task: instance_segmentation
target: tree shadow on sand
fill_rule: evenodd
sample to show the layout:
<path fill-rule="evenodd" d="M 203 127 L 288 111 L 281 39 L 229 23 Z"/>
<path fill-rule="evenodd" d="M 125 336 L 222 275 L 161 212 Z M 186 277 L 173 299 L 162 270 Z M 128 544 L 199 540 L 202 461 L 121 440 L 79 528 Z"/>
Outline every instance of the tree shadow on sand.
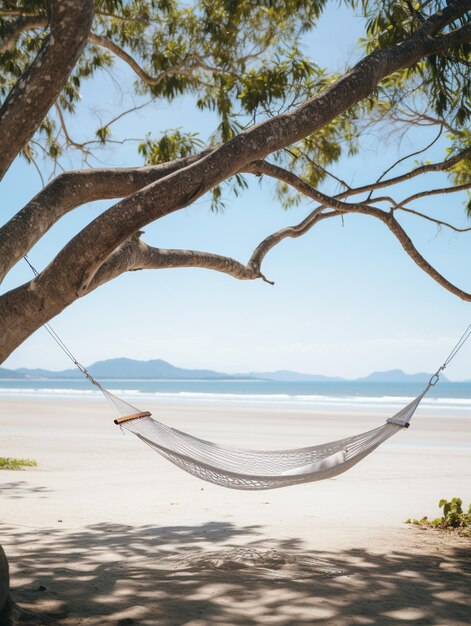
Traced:
<path fill-rule="evenodd" d="M 18 480 L 5 483 L 0 483 L 0 494 L 1 498 L 18 499 L 30 498 L 32 495 L 41 498 L 46 498 L 46 494 L 50 493 L 51 490 L 43 486 L 32 486 L 25 480 Z"/>
<path fill-rule="evenodd" d="M 55 529 L 38 532 L 3 527 L 2 535 L 12 536 L 13 595 L 15 600 L 32 613 L 16 615 L 18 623 L 73 625 L 124 624 L 170 626 L 253 626 L 262 624 L 296 626 L 327 623 L 331 626 L 350 626 L 355 624 L 433 626 L 463 626 L 468 623 L 469 563 L 466 548 L 448 548 L 446 557 L 425 553 L 392 552 L 386 555 L 374 554 L 364 549 L 353 549 L 338 553 L 305 551 L 299 539 L 269 541 L 260 538 L 258 526 L 238 527 L 223 521 L 193 526 L 151 527 L 98 524 L 76 532 Z"/>

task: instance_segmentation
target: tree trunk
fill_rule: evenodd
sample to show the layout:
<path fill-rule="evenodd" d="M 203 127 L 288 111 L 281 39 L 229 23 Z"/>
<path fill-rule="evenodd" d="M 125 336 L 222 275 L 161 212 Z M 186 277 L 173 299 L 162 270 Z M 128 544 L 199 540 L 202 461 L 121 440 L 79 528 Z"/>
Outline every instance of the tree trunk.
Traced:
<path fill-rule="evenodd" d="M 9 595 L 9 568 L 7 559 L 3 549 L 0 545 L 0 626 L 4 626 L 8 623 L 7 618 Z"/>

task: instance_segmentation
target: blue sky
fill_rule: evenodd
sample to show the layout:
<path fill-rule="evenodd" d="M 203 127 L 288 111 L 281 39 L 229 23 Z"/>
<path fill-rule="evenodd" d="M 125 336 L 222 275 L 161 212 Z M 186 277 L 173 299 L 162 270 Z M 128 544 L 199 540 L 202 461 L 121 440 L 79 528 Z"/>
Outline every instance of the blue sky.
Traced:
<path fill-rule="evenodd" d="M 262 271 L 277 284 L 272 287 L 260 281 L 244 282 L 211 271 L 197 269 L 136 272 L 125 275 L 69 307 L 51 323 L 83 363 L 120 356 L 142 359 L 163 358 L 183 367 L 205 367 L 231 372 L 272 369 L 286 369 L 352 377 L 383 369 L 400 368 L 410 372 L 436 369 L 471 319 L 471 306 L 445 291 L 416 267 L 383 225 L 363 216 L 347 216 L 344 222 L 329 219 L 300 239 L 285 241 L 268 255 Z M 285 212 L 276 202 L 271 183 L 250 180 L 250 189 L 238 199 L 227 196 L 227 210 L 221 214 L 211 214 L 207 198 L 146 228 L 145 240 L 152 245 L 215 251 L 246 261 L 259 241 L 278 228 L 299 222 L 313 206 L 307 203 Z M 449 279 L 470 292 L 470 234 L 455 235 L 408 216 L 401 220 L 423 254 Z M 360 56 L 354 42 L 360 34 L 359 23 L 348 12 L 333 5 L 305 46 L 317 63 L 340 69 Z M 356 185 L 370 180 L 401 155 L 427 142 L 433 134 L 422 130 L 406 138 L 399 147 L 394 133 L 381 138 L 365 137 L 359 156 L 336 165 L 335 172 Z M 196 110 L 190 97 L 169 105 L 161 103 L 122 121 L 115 131 L 132 137 L 176 127 L 200 131 L 203 137 L 212 130 L 213 118 Z M 94 110 L 70 121 L 70 128 L 79 139 L 92 118 L 108 119 L 130 101 L 129 89 L 133 79 L 123 66 L 116 66 L 120 89 L 104 74 L 85 87 L 82 107 Z M 56 225 L 30 253 L 30 260 L 41 270 L 68 238 L 110 204 L 105 202 L 82 207 Z M 7 360 L 5 367 L 29 366 L 62 369 L 70 364 L 42 328 Z M 41 186 L 35 171 L 18 160 L 4 180 L 3 213 L 12 216 Z M 415 208 L 434 212 L 464 226 L 463 194 L 416 203 Z M 106 166 L 139 164 L 134 145 L 107 151 L 102 157 Z M 471 379 L 471 347 L 466 348 L 457 356 L 448 374 L 451 379 Z M 22 261 L 2 286 L 5 290 L 30 279 L 29 270 Z M 429 175 L 427 179 L 409 186 L 404 192 L 438 186 L 447 181 L 442 175 Z M 438 143 L 426 158 L 442 160 L 444 147 Z M 412 160 L 394 172 L 405 171 L 414 165 Z M 328 32 L 335 27 L 335 40 Z"/>

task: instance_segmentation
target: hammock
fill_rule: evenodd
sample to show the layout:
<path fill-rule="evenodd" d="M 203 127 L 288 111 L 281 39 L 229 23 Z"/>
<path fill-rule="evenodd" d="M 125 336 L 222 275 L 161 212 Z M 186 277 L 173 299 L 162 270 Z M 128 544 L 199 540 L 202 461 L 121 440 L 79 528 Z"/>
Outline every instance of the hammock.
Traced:
<path fill-rule="evenodd" d="M 409 422 L 424 395 L 425 391 L 380 427 L 351 437 L 316 446 L 282 450 L 257 450 L 223 446 L 196 437 L 168 426 L 152 418 L 150 412 L 140 412 L 134 407 L 106 390 L 102 390 L 116 412 L 124 415 L 113 420 L 122 428 L 132 433 L 162 456 L 183 470 L 205 481 L 229 488 L 243 490 L 266 490 L 326 479 L 336 476 L 348 470 L 388 439 L 401 430 L 409 426 Z"/>
<path fill-rule="evenodd" d="M 243 490 L 266 490 L 322 480 L 341 474 L 355 465 L 393 435 L 409 426 L 410 421 L 425 394 L 438 382 L 440 375 L 471 335 L 471 323 L 467 328 L 443 364 L 430 379 L 426 387 L 415 399 L 393 416 L 387 419 L 385 424 L 374 429 L 351 437 L 315 446 L 283 450 L 257 450 L 223 446 L 196 437 L 168 426 L 154 419 L 149 411 L 143 412 L 105 389 L 77 360 L 49 324 L 45 324 L 45 329 L 90 382 L 100 389 L 110 403 L 117 415 L 115 424 L 132 433 L 162 456 L 183 470 L 205 481 L 229 488 Z"/>

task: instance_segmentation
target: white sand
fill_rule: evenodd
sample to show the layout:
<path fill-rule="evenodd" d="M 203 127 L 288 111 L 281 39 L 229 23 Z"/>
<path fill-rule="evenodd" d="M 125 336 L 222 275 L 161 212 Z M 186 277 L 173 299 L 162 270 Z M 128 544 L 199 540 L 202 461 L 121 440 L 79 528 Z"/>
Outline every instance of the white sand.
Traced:
<path fill-rule="evenodd" d="M 88 400 L 4 400 L 0 415 L 1 455 L 36 458 L 39 468 L 25 472 L 0 472 L 0 539 L 11 561 L 14 598 L 24 607 L 49 618 L 53 624 L 97 624 L 220 625 L 399 624 L 461 626 L 471 621 L 466 599 L 470 583 L 464 562 L 469 555 L 469 541 L 403 525 L 405 518 L 438 515 L 437 500 L 454 496 L 468 498 L 471 473 L 471 416 L 429 416 L 419 412 L 411 428 L 398 434 L 348 473 L 329 481 L 265 492 L 241 492 L 226 490 L 201 482 L 174 467 L 129 434 L 123 437 L 104 403 Z M 335 439 L 380 425 L 383 415 L 320 415 L 302 410 L 288 411 L 212 406 L 149 406 L 164 422 L 212 440 L 258 448 L 302 446 Z M 267 557 L 266 567 L 250 566 L 251 561 Z M 234 547 L 247 547 L 258 552 L 233 551 Z M 207 552 L 219 553 L 207 561 Z"/>

